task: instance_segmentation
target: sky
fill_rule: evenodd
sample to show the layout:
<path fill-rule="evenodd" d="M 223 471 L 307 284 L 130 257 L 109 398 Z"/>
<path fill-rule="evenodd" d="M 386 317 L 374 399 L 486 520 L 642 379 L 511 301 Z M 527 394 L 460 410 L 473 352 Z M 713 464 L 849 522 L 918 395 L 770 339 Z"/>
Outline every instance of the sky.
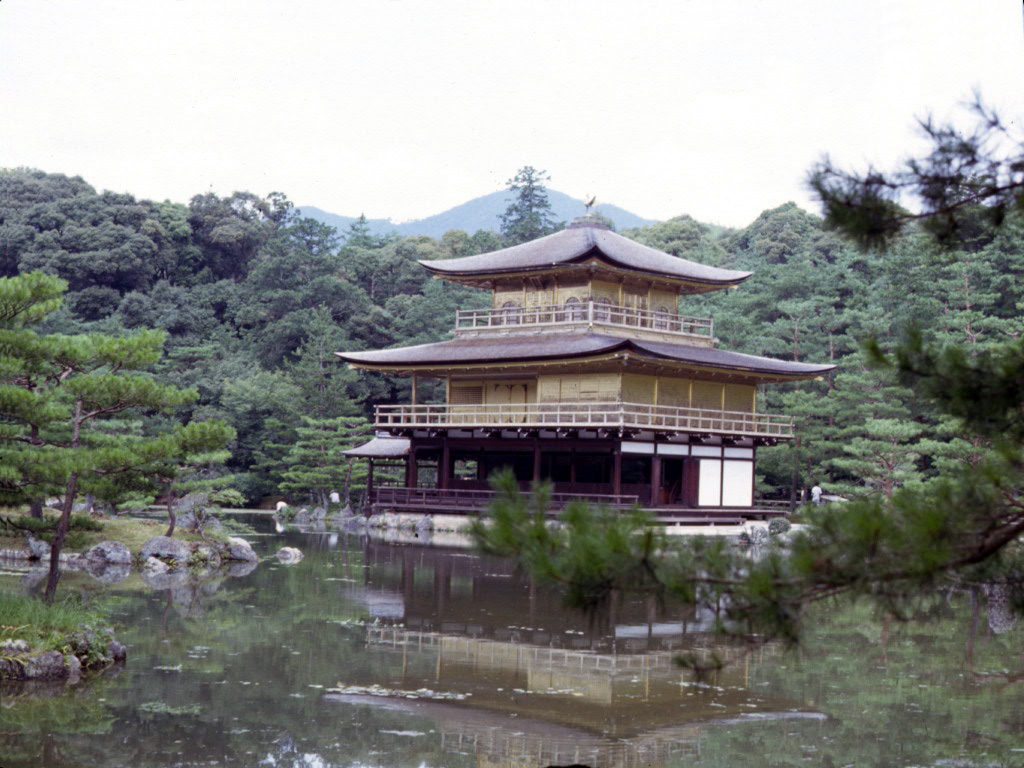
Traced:
<path fill-rule="evenodd" d="M 928 115 L 965 121 L 961 106 L 976 88 L 1016 128 L 1024 114 L 1024 40 L 1021 4 L 1007 0 L 674 0 L 617 2 L 445 0 L 4 0 L 0 5 L 0 165 L 80 175 L 94 186 L 150 199 L 186 202 L 196 193 L 283 192 L 297 205 L 312 205 L 339 215 L 405 220 L 425 217 L 501 188 L 524 164 L 548 171 L 550 187 L 579 198 L 589 194 L 648 218 L 665 219 L 685 213 L 710 223 L 744 227 L 762 211 L 791 200 L 817 211 L 805 184 L 807 169 L 826 152 L 846 167 L 891 166 L 923 146 L 914 119 Z"/>

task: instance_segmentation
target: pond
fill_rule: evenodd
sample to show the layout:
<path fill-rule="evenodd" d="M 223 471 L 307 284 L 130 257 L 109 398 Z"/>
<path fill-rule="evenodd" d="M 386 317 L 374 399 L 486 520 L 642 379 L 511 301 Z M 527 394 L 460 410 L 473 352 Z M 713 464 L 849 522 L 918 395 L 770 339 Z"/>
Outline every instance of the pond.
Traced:
<path fill-rule="evenodd" d="M 799 650 L 770 645 L 751 650 L 710 636 L 706 617 L 634 601 L 598 623 L 563 609 L 556 594 L 532 587 L 506 562 L 462 550 L 386 544 L 344 533 L 273 533 L 268 519 L 257 521 L 268 533 L 253 540 L 265 556 L 285 545 L 302 548 L 306 559 L 290 567 L 266 561 L 247 575 L 197 583 L 187 580 L 159 591 L 143 587 L 136 577 L 108 590 L 129 660 L 124 669 L 93 677 L 63 693 L 5 687 L 0 715 L 0 766 L 455 766 L 536 768 L 576 763 L 611 768 L 649 766 L 947 766 L 1024 764 L 1024 648 L 1021 631 L 999 600 L 962 592 L 923 599 L 919 622 L 883 624 L 862 606 L 833 606 L 816 609 Z M 682 651 L 725 659 L 724 669 L 699 680 L 672 661 Z M 64 580 L 64 589 L 93 588 L 84 574 Z M 0 576 L 0 589 L 21 589 L 18 576 Z"/>

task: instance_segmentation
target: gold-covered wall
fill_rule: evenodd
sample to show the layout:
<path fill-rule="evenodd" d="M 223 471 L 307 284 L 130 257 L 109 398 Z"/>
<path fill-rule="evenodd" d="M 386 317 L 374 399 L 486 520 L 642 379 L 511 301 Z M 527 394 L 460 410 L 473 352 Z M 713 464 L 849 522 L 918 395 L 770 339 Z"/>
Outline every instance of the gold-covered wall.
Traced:
<path fill-rule="evenodd" d="M 539 402 L 618 402 L 620 398 L 621 375 L 616 373 L 595 373 L 593 374 L 543 375 L 538 377 L 537 389 Z"/>
<path fill-rule="evenodd" d="M 641 309 L 663 309 L 674 314 L 678 307 L 678 294 L 665 290 L 636 286 L 625 286 L 614 282 L 598 280 L 563 280 L 547 279 L 542 281 L 530 280 L 501 283 L 494 288 L 492 294 L 492 306 L 499 309 L 509 304 L 517 306 L 533 306 L 555 304 L 563 304 L 572 297 L 584 302 L 590 299 L 605 300 L 611 304 Z"/>
<path fill-rule="evenodd" d="M 692 379 L 629 373 L 583 373 L 579 374 L 540 375 L 533 379 L 481 380 L 451 380 L 447 401 L 454 405 L 485 405 L 530 403 L 585 402 L 621 402 L 744 412 L 756 411 L 756 387 L 750 385 L 730 384 Z"/>

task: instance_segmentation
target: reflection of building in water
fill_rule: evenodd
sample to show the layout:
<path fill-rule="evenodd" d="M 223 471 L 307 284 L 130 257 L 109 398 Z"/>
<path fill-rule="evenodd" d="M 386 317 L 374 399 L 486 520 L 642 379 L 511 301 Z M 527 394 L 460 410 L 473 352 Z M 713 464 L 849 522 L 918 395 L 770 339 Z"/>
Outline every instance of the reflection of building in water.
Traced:
<path fill-rule="evenodd" d="M 699 756 L 701 735 L 708 727 L 727 727 L 727 723 L 769 717 L 807 717 L 794 702 L 766 698 L 750 688 L 750 676 L 778 653 L 771 647 L 749 652 L 740 644 L 729 644 L 707 632 L 710 619 L 683 610 L 669 616 L 643 601 L 628 601 L 598 629 L 581 615 L 564 609 L 557 594 L 533 587 L 517 576 L 509 562 L 415 547 L 397 548 L 367 544 L 365 582 L 358 590 L 376 622 L 365 627 L 369 647 L 395 657 L 392 674 L 370 680 L 343 680 L 346 684 L 374 684 L 405 692 L 422 690 L 461 697 L 458 702 L 389 698 L 343 695 L 337 699 L 419 713 L 435 720 L 447 752 L 474 754 L 478 766 L 531 768 L 576 762 L 609 768 L 665 765 L 668 760 Z M 700 683 L 673 661 L 682 650 L 709 661 L 714 656 L 727 665 Z M 373 610 L 387 605 L 387 615 Z"/>

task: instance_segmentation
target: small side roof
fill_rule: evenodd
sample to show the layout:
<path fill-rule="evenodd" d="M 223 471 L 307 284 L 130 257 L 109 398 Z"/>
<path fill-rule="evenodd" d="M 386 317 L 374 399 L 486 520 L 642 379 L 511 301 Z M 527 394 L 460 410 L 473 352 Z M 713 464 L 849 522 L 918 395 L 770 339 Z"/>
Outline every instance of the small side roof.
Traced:
<path fill-rule="evenodd" d="M 340 452 L 346 456 L 352 458 L 403 458 L 409 454 L 410 442 L 408 438 L 384 436 L 378 436 L 359 446 Z"/>
<path fill-rule="evenodd" d="M 586 222 L 532 241 L 488 253 L 451 259 L 418 261 L 422 266 L 437 275 L 451 278 L 505 274 L 574 264 L 595 258 L 612 266 L 660 277 L 713 286 L 727 287 L 745 281 L 752 273 L 707 266 L 670 255 L 621 236 L 600 225 Z"/>

